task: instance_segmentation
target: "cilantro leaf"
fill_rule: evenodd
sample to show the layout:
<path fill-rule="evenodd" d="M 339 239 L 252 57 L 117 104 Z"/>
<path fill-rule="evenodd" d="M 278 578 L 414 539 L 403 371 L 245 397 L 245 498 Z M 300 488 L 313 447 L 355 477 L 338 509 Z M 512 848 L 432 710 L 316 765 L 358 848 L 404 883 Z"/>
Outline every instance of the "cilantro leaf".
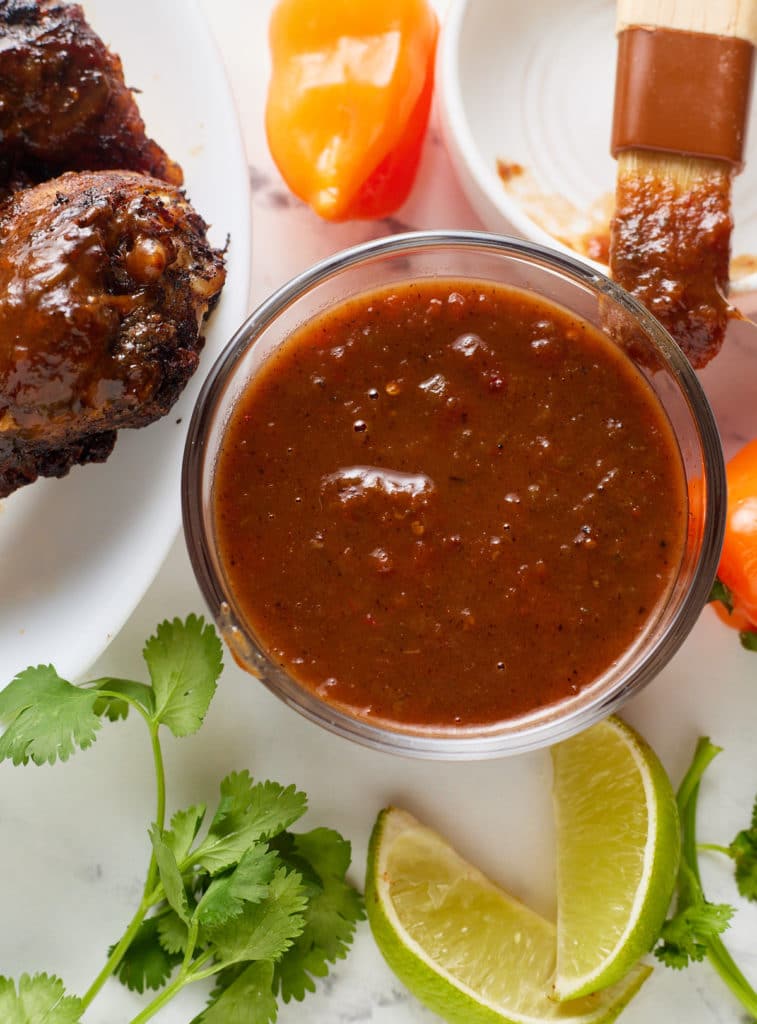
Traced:
<path fill-rule="evenodd" d="M 707 953 L 710 940 L 727 929 L 735 909 L 727 904 L 713 904 L 706 901 L 698 901 L 683 908 L 664 924 L 661 933 L 662 945 L 655 949 L 655 955 L 668 966 L 678 969 L 686 967 L 690 961 L 702 961 Z"/>
<path fill-rule="evenodd" d="M 157 826 L 153 826 L 150 830 L 150 836 L 158 867 L 160 878 L 166 897 L 167 902 L 183 921 L 189 922 L 190 918 L 189 904 L 185 885 L 174 854 L 172 850 L 167 844 Z"/>
<path fill-rule="evenodd" d="M 188 925 L 170 908 L 167 912 L 161 913 L 156 917 L 158 938 L 162 948 L 169 954 L 185 954 L 188 937 Z"/>
<path fill-rule="evenodd" d="M 723 583 L 720 579 L 716 577 L 708 598 L 708 603 L 720 601 L 731 615 L 734 610 L 734 603 L 733 594 L 730 588 Z"/>
<path fill-rule="evenodd" d="M 175 813 L 171 820 L 170 829 L 163 834 L 163 840 L 172 852 L 180 865 L 185 861 L 202 824 L 206 811 L 205 806 L 200 804 Z"/>
<path fill-rule="evenodd" d="M 206 939 L 214 948 L 221 963 L 227 965 L 248 960 L 275 960 L 283 954 L 302 931 L 304 924 L 303 912 L 308 904 L 299 874 L 281 868 L 276 871 L 270 885 L 267 897 L 258 903 L 245 903 L 242 913 L 218 927 L 203 929 Z"/>
<path fill-rule="evenodd" d="M 329 965 L 345 957 L 354 935 L 356 922 L 365 917 L 361 897 L 345 880 L 351 857 L 351 844 L 331 829 L 319 828 L 306 834 L 282 836 L 282 855 L 287 862 L 297 867 L 304 861 L 311 869 L 304 874 L 309 896 L 303 932 L 277 963 L 275 969 L 275 986 L 287 1003 L 291 998 L 302 1000 L 308 991 L 316 990 L 313 978 L 328 975 Z M 311 880 L 314 875 L 317 880 L 314 886 Z"/>
<path fill-rule="evenodd" d="M 221 800 L 210 825 L 208 834 L 192 855 L 192 860 L 213 875 L 232 867 L 255 842 L 272 837 L 288 827 L 304 813 L 307 805 L 306 795 L 292 786 L 285 788 L 273 781 L 254 784 L 248 771 L 230 774 L 221 783 Z"/>
<path fill-rule="evenodd" d="M 757 801 L 755 799 L 750 828 L 740 831 L 730 845 L 729 851 L 735 863 L 735 877 L 740 894 L 745 898 L 757 902 Z"/>
<path fill-rule="evenodd" d="M 0 976 L 0 1020 L 5 1024 L 79 1024 L 83 1011 L 80 998 L 66 995 L 62 980 L 45 974 L 38 974 L 32 977 L 25 973 L 18 982 L 18 992 L 12 980 Z"/>
<path fill-rule="evenodd" d="M 246 902 L 255 903 L 265 898 L 269 890 L 269 884 L 279 863 L 278 857 L 263 844 L 259 843 L 247 850 L 231 874 L 217 878 L 211 883 L 198 904 L 196 915 L 202 926 L 212 926 L 224 923 L 241 913 Z"/>
<path fill-rule="evenodd" d="M 247 968 L 248 964 L 243 961 L 221 969 L 213 975 L 213 987 L 208 1000 L 209 1004 L 213 1002 L 242 975 Z M 265 963 L 271 961 L 252 961 L 255 963 Z M 194 1020 L 191 1024 L 195 1024 Z"/>
<path fill-rule="evenodd" d="M 213 627 L 205 624 L 203 618 L 191 615 L 183 622 L 177 619 L 160 623 L 155 634 L 148 640 L 143 652 L 149 671 L 155 696 L 154 720 L 166 725 L 176 737 L 193 734 L 201 725 L 213 696 L 222 668 L 222 653 L 220 641 Z"/>
<path fill-rule="evenodd" d="M 142 994 L 146 988 L 156 990 L 162 988 L 175 967 L 182 962 L 181 955 L 171 953 L 164 948 L 159 940 L 158 929 L 158 919 L 149 918 L 143 921 L 116 970 L 116 977 L 129 989 Z"/>
<path fill-rule="evenodd" d="M 240 971 L 234 971 L 233 980 L 217 985 L 212 994 L 207 1008 L 193 1020 L 191 1024 L 274 1024 L 277 1018 L 277 1003 L 272 991 L 273 965 L 271 961 L 261 960 L 252 963 Z M 218 981 L 225 981 L 223 971 Z"/>
<path fill-rule="evenodd" d="M 130 706 L 127 700 L 119 698 L 110 694 L 120 694 L 140 704 L 150 716 L 154 713 L 154 698 L 151 688 L 141 683 L 128 680 L 117 679 L 106 677 L 84 685 L 89 689 L 98 689 L 99 694 L 95 709 L 98 715 L 105 716 L 111 721 L 127 718 Z M 109 691 L 107 694 L 101 691 Z"/>
<path fill-rule="evenodd" d="M 0 694 L 0 721 L 8 725 L 0 740 L 0 760 L 11 759 L 15 765 L 28 763 L 30 759 L 39 765 L 46 763 L 53 764 L 58 759 L 65 761 L 79 747 L 84 750 L 93 743 L 102 723 L 95 711 L 97 694 L 75 686 L 60 678 L 53 665 L 26 668 Z"/>
<path fill-rule="evenodd" d="M 104 717 L 113 722 L 127 719 L 130 707 L 127 701 L 119 698 L 107 695 L 98 695 L 94 707 L 95 714 L 99 717 Z"/>
<path fill-rule="evenodd" d="M 269 838 L 284 830 L 305 813 L 307 806 L 307 796 L 292 785 L 285 788 L 278 783 L 269 781 L 255 784 L 247 770 L 237 773 L 232 773 L 223 780 L 220 787 L 221 799 L 210 827 L 211 832 L 222 835 L 255 827 L 258 831 L 258 838 Z"/>

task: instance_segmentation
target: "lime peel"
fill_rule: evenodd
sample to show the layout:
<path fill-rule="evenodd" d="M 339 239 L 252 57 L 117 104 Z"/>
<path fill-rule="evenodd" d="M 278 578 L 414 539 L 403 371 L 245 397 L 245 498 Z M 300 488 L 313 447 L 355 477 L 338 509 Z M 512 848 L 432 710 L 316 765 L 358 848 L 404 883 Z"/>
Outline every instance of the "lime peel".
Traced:
<path fill-rule="evenodd" d="M 674 793 L 664 768 L 648 744 L 633 730 L 617 718 L 611 718 L 552 749 L 555 774 L 554 797 L 558 853 L 558 944 L 555 994 L 558 999 L 572 1000 L 616 983 L 655 943 L 670 905 L 680 856 L 680 830 Z"/>

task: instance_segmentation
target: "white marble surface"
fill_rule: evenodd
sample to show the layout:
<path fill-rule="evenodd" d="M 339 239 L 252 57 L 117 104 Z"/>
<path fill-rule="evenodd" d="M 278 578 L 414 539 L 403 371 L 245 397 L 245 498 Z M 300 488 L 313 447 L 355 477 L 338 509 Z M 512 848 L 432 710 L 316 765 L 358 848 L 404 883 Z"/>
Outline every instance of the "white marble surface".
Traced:
<path fill-rule="evenodd" d="M 336 826 L 353 841 L 353 879 L 360 885 L 369 831 L 378 809 L 390 802 L 403 805 L 445 833 L 493 878 L 546 914 L 553 911 L 554 893 L 549 760 L 545 752 L 489 763 L 451 765 L 406 761 L 364 750 L 329 735 L 297 716 L 231 663 L 226 669 L 214 704 L 200 735 L 181 741 L 165 740 L 170 804 L 174 808 L 214 795 L 219 779 L 230 770 L 248 768 L 256 776 L 297 783 L 311 795 L 307 822 Z M 94 748 L 53 769 L 0 767 L 0 891 L 2 895 L 0 973 L 12 976 L 43 970 L 60 974 L 72 991 L 83 991 L 99 968 L 107 946 L 119 935 L 138 900 L 148 852 L 146 829 L 153 812 L 152 771 L 148 741 L 137 721 L 106 727 Z M 478 227 L 458 188 L 436 132 L 432 130 L 415 192 L 396 220 L 370 225 L 325 226 L 287 195 L 265 149 L 262 120 L 267 61 L 265 35 L 270 0 L 202 0 L 236 92 L 249 155 L 253 188 L 254 248 L 252 293 L 254 302 L 314 260 L 351 243 L 407 225 L 427 227 Z M 748 821 L 757 782 L 757 657 L 740 650 L 736 638 L 707 610 L 690 638 L 659 679 L 627 707 L 626 716 L 654 744 L 676 782 L 684 771 L 698 736 L 706 732 L 726 749 L 711 769 L 701 795 L 701 839 L 726 842 Z M 304 1004 L 291 1004 L 280 1011 L 279 1024 L 430 1024 L 437 1019 L 406 994 L 384 965 L 364 924 L 350 955 Z M 708 963 L 679 974 L 660 967 L 622 1018 L 625 1024 L 738 1024 L 743 1015 Z M 140 677 L 142 644 L 160 618 L 204 610 L 180 537 L 149 592 L 93 672 Z M 705 376 L 729 448 L 757 431 L 754 374 L 748 371 L 756 349 L 747 327 Z M 757 907 L 738 902 L 727 865 L 707 857 L 703 866 L 710 897 L 739 904 L 728 944 L 746 972 L 757 984 Z M 87 1024 L 126 1024 L 143 1002 L 111 981 L 87 1014 Z M 185 1024 L 203 1005 L 203 992 L 190 990 L 155 1019 L 164 1024 Z"/>

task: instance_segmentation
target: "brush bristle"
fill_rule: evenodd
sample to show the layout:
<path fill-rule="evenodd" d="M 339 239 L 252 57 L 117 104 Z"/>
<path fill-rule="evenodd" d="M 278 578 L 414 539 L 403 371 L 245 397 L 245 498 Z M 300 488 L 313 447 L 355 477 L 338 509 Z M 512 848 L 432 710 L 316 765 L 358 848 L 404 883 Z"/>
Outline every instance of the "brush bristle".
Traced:
<path fill-rule="evenodd" d="M 630 177 L 657 179 L 661 184 L 682 191 L 705 186 L 710 183 L 719 190 L 725 185 L 729 187 L 733 172 L 731 165 L 723 161 L 673 154 L 662 153 L 645 150 L 633 149 L 620 153 L 617 162 L 617 181 Z"/>
<path fill-rule="evenodd" d="M 645 305 L 675 338 L 695 367 L 704 366 L 721 348 L 731 310 L 727 300 L 730 250 L 732 166 L 722 161 L 705 160 L 632 149 L 619 155 L 615 211 L 610 230 L 610 276 Z"/>

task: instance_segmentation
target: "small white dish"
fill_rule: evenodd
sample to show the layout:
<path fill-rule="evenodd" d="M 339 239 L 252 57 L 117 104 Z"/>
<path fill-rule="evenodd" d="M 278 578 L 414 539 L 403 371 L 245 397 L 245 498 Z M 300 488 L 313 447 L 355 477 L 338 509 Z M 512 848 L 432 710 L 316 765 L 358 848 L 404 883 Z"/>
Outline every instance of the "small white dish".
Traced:
<path fill-rule="evenodd" d="M 590 240 L 606 234 L 615 183 L 615 162 L 609 154 L 616 56 L 615 5 L 611 0 L 583 0 L 569 5 L 560 0 L 535 0 L 527 5 L 514 0 L 451 0 L 441 32 L 437 70 L 442 130 L 463 191 L 488 229 L 519 234 L 539 243 L 585 258 L 603 273 L 608 269 Z M 732 238 L 732 283 L 734 294 L 757 290 L 757 132 L 751 132 L 745 171 L 735 179 L 733 194 L 735 226 Z M 498 162 L 504 166 L 505 182 L 498 172 Z"/>
<path fill-rule="evenodd" d="M 201 366 L 168 416 L 144 430 L 121 431 L 113 454 L 106 464 L 75 467 L 64 480 L 41 480 L 0 501 L 0 690 L 26 665 L 52 662 L 63 676 L 74 680 L 98 657 L 132 612 L 160 567 L 180 526 L 180 469 L 187 424 L 204 375 L 248 311 L 250 264 L 249 174 L 231 92 L 206 23 L 195 0 L 132 0 L 126 5 L 107 0 L 84 0 L 85 12 L 93 27 L 122 58 L 128 84 L 141 90 L 137 98 L 149 132 L 184 167 L 188 197 L 211 226 L 210 239 L 221 248 L 229 241 L 227 284 L 208 325 Z"/>

